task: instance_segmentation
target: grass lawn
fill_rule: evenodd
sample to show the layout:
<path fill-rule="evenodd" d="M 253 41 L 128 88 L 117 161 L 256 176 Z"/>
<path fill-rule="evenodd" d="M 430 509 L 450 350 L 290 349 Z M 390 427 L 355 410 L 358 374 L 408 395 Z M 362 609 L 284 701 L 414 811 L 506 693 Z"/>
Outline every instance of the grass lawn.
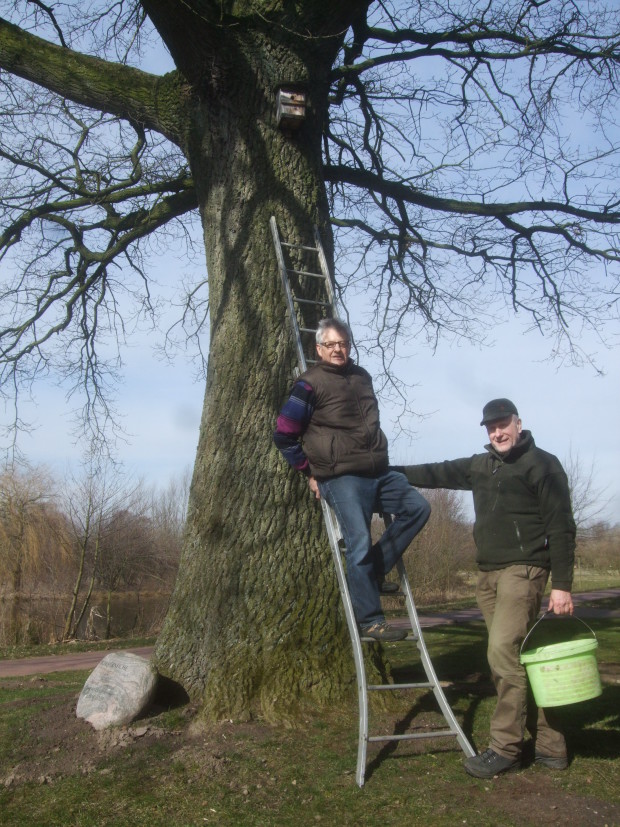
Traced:
<path fill-rule="evenodd" d="M 0 679 L 0 824 L 21 827 L 111 825 L 144 827 L 206 825 L 369 825 L 470 825 L 494 827 L 516 825 L 619 825 L 620 817 L 620 623 L 616 618 L 590 621 L 599 641 L 598 657 L 604 686 L 599 698 L 560 708 L 572 758 L 568 771 L 554 772 L 532 766 L 487 782 L 468 778 L 461 766 L 462 755 L 454 739 L 369 745 L 366 784 L 361 790 L 356 786 L 357 707 L 354 689 L 339 709 L 309 710 L 295 729 L 269 726 L 259 720 L 244 724 L 224 723 L 205 729 L 198 725 L 191 705 L 164 710 L 156 705 L 147 716 L 127 727 L 97 732 L 74 716 L 77 699 L 88 672 L 54 673 L 45 676 Z M 485 748 L 494 700 L 485 662 L 485 631 L 481 622 L 427 629 L 425 637 L 437 673 L 461 724 L 477 750 Z M 407 723 L 414 727 L 440 721 L 431 693 L 421 690 L 398 699 L 390 710 L 372 709 L 371 732 L 391 731 Z M 402 656 L 408 647 L 395 643 L 386 648 L 397 681 L 414 677 L 417 669 Z"/>

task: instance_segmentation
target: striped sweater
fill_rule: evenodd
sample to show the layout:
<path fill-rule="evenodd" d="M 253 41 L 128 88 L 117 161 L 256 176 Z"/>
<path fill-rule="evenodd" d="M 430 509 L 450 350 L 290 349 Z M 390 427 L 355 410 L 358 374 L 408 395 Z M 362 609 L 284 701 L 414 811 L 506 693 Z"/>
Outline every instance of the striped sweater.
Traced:
<path fill-rule="evenodd" d="M 306 381 L 298 381 L 293 388 L 277 419 L 276 430 L 274 434 L 274 443 L 289 464 L 294 468 L 309 476 L 311 473 L 308 459 L 304 452 L 300 441 L 307 428 L 313 413 L 316 400 L 313 388 Z"/>

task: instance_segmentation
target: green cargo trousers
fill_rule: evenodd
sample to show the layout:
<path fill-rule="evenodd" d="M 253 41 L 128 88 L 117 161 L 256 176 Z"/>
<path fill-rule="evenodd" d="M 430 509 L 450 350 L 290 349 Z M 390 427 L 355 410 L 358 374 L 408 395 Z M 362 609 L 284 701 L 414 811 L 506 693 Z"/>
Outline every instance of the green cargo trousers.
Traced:
<path fill-rule="evenodd" d="M 529 629 L 538 616 L 549 572 L 538 566 L 514 565 L 503 569 L 479 573 L 476 592 L 476 597 L 488 630 L 488 645 L 487 656 L 498 698 L 491 722 L 490 747 L 505 758 L 518 758 L 521 754 L 526 729 L 531 733 L 537 754 L 558 758 L 566 756 L 566 743 L 554 720 L 553 710 L 545 710 L 537 708 L 528 687 L 527 675 L 519 660 L 521 645 Z"/>

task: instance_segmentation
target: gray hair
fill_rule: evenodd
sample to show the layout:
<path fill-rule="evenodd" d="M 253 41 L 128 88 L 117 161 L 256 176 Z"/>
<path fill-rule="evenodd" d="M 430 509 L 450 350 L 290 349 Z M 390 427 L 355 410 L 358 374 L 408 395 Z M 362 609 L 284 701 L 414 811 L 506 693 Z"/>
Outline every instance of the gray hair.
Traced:
<path fill-rule="evenodd" d="M 328 329 L 334 329 L 346 339 L 350 341 L 352 340 L 352 335 L 351 330 L 347 324 L 339 319 L 335 318 L 325 318 L 320 320 L 316 332 L 316 344 L 322 344 L 324 332 Z"/>

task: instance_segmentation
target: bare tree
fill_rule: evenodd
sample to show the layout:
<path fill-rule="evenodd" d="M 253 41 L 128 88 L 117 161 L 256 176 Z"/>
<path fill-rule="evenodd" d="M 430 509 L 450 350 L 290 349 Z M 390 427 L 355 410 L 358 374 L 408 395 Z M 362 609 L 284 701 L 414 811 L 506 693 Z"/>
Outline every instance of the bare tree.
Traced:
<path fill-rule="evenodd" d="M 461 590 L 463 585 L 463 573 L 474 569 L 475 548 L 473 542 L 472 527 L 465 517 L 463 504 L 460 492 L 443 489 L 424 491 L 432 507 L 431 516 L 425 530 L 414 541 L 406 553 L 404 559 L 416 602 L 449 599 Z"/>
<path fill-rule="evenodd" d="M 138 587 L 146 573 L 150 571 L 154 560 L 152 527 L 144 514 L 134 513 L 126 507 L 109 515 L 102 532 L 101 553 L 97 573 L 97 579 L 106 592 L 106 613 L 105 638 L 109 639 L 111 635 L 112 613 L 112 597 L 114 592 L 123 588 Z"/>
<path fill-rule="evenodd" d="M 601 573 L 604 577 L 617 578 L 619 571 L 618 549 L 620 545 L 620 524 L 611 525 L 606 522 L 598 522 L 591 526 L 586 537 L 578 544 L 576 557 L 579 573 L 582 568 L 592 568 Z"/>
<path fill-rule="evenodd" d="M 596 473 L 594 461 L 589 467 L 585 467 L 578 452 L 574 452 L 571 446 L 568 456 L 562 462 L 568 478 L 573 513 L 577 529 L 577 538 L 578 542 L 586 539 L 590 531 L 607 507 L 609 500 L 596 485 Z"/>
<path fill-rule="evenodd" d="M 530 314 L 533 324 L 555 330 L 560 350 L 572 325 L 618 318 L 619 203 L 617 190 L 618 8 L 601 0 L 582 7 L 569 0 L 402 3 L 343 0 L 327 9 L 319 0 L 290 3 L 143 0 L 139 2 L 47 5 L 3 0 L 0 39 L 2 142 L 0 161 L 1 256 L 7 277 L 0 294 L 0 379 L 7 394 L 46 374 L 62 376 L 83 390 L 85 420 L 98 435 L 114 414 L 108 391 L 122 363 L 122 344 L 136 323 L 157 312 L 156 286 L 150 282 L 146 254 L 164 248 L 198 216 L 209 276 L 202 272 L 180 297 L 190 334 L 210 326 L 207 385 L 180 572 L 157 652 L 159 670 L 183 684 L 208 717 L 246 718 L 256 706 L 268 718 L 285 717 L 303 695 L 322 702 L 340 698 L 351 668 L 319 512 L 270 446 L 274 416 L 292 378 L 294 361 L 268 227 L 272 213 L 288 241 L 307 242 L 317 224 L 332 264 L 335 226 L 340 287 L 363 292 L 371 313 L 361 343 L 381 350 L 389 383 L 393 356 L 404 336 L 435 342 L 441 331 L 475 337 L 503 303 Z M 289 85 L 306 93 L 305 119 L 296 132 L 277 119 L 277 89 Z M 160 37 L 176 68 L 161 77 L 138 68 L 143 37 Z M 117 351 L 102 351 L 99 340 L 119 342 Z"/>
<path fill-rule="evenodd" d="M 146 512 L 150 517 L 153 533 L 153 551 L 156 556 L 151 571 L 151 576 L 158 576 L 164 584 L 170 584 L 176 573 L 182 548 L 183 534 L 186 518 L 191 471 L 189 467 L 179 478 L 173 478 L 163 491 L 153 491 L 146 505 Z"/>
<path fill-rule="evenodd" d="M 609 504 L 609 500 L 596 484 L 596 474 L 594 461 L 586 468 L 577 453 L 571 448 L 568 455 L 562 462 L 568 477 L 573 512 L 577 529 L 577 542 L 575 554 L 576 578 L 579 578 L 587 567 L 604 568 L 608 565 L 609 557 L 608 550 L 617 531 L 611 527 L 600 522 L 601 516 Z"/>
<path fill-rule="evenodd" d="M 64 523 L 54 506 L 52 499 L 53 489 L 50 477 L 44 470 L 20 469 L 13 467 L 4 470 L 0 476 L 0 577 L 8 586 L 11 609 L 6 638 L 13 643 L 21 642 L 22 617 L 21 611 L 27 580 L 38 577 L 52 544 L 56 562 L 61 563 L 69 557 L 69 545 Z"/>
<path fill-rule="evenodd" d="M 67 485 L 64 498 L 66 511 L 71 528 L 75 568 L 75 578 L 73 584 L 70 604 L 65 617 L 63 639 L 76 638 L 88 610 L 92 610 L 91 601 L 97 579 L 100 575 L 102 550 L 105 539 L 107 525 L 113 517 L 131 498 L 136 488 L 135 484 L 127 483 L 113 466 L 87 465 L 80 478 L 72 478 Z"/>

